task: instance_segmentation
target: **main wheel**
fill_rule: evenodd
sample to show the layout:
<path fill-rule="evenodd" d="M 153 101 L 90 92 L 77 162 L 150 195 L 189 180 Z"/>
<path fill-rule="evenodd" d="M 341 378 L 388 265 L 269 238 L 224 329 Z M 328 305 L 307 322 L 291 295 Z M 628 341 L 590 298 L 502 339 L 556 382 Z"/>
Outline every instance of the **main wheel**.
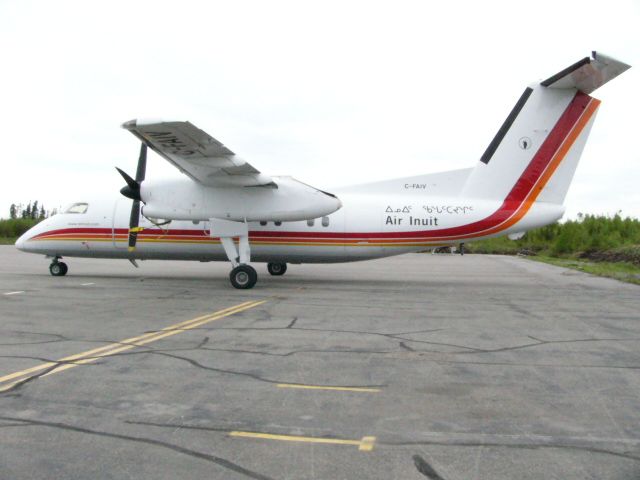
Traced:
<path fill-rule="evenodd" d="M 284 274 L 287 270 L 287 264 L 285 263 L 268 263 L 267 266 L 268 271 L 271 275 L 276 276 L 284 275 Z"/>
<path fill-rule="evenodd" d="M 256 284 L 257 280 L 257 273 L 255 269 L 249 265 L 239 265 L 232 270 L 230 274 L 230 280 L 232 285 L 237 289 L 250 289 Z"/>
<path fill-rule="evenodd" d="M 68 267 L 65 263 L 61 262 L 55 262 L 51 264 L 49 268 L 51 275 L 56 276 L 62 276 L 66 275 L 68 271 Z"/>

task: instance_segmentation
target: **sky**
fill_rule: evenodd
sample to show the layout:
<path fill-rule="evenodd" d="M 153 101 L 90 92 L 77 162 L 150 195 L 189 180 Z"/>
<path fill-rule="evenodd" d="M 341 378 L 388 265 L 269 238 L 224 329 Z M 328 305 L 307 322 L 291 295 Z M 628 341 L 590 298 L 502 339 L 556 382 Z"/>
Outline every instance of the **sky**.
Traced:
<path fill-rule="evenodd" d="M 0 191 L 0 217 L 8 217 L 10 204 L 37 200 L 49 209 L 98 195 L 116 198 L 123 183 L 114 166 L 135 173 L 139 144 L 120 124 L 134 118 L 188 119 L 267 175 L 289 175 L 321 189 L 474 166 L 527 84 L 548 77 L 597 50 L 636 66 L 592 94 L 603 102 L 565 203 L 569 219 L 580 213 L 640 216 L 640 158 L 638 113 L 640 106 L 640 0 L 500 2 L 352 1 L 111 1 L 105 2 L 0 0 L 0 41 L 3 46 L 0 91 L 3 181 Z M 151 152 L 147 172 L 148 180 L 180 175 L 179 171 Z"/>

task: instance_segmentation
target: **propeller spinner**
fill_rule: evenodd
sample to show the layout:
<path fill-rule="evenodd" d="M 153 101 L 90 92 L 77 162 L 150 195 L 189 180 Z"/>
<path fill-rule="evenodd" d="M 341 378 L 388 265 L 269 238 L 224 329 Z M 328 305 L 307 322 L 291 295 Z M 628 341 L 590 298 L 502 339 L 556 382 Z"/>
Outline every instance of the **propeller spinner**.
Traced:
<path fill-rule="evenodd" d="M 142 229 L 139 225 L 141 196 L 140 195 L 140 187 L 145 178 L 147 154 L 147 148 L 146 144 L 142 143 L 139 157 L 135 179 L 131 178 L 127 173 L 117 167 L 116 168 L 127 184 L 120 191 L 124 196 L 133 200 L 129 225 L 128 246 L 129 251 L 134 251 L 136 246 L 138 231 L 139 233 Z"/>

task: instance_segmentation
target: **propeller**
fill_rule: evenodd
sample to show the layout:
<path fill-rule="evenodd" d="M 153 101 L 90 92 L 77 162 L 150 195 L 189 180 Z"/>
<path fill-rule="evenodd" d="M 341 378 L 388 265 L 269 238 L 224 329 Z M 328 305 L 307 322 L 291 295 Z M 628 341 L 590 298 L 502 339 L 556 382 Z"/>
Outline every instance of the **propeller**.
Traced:
<path fill-rule="evenodd" d="M 144 180 L 146 171 L 147 149 L 147 145 L 142 142 L 140 152 L 135 179 L 131 178 L 126 172 L 117 167 L 116 168 L 125 181 L 127 185 L 120 190 L 122 195 L 133 200 L 131 211 L 129 224 L 128 245 L 129 251 L 134 251 L 136 247 L 137 234 L 144 229 L 139 227 L 140 209 L 140 204 L 141 200 L 140 191 L 141 184 Z"/>

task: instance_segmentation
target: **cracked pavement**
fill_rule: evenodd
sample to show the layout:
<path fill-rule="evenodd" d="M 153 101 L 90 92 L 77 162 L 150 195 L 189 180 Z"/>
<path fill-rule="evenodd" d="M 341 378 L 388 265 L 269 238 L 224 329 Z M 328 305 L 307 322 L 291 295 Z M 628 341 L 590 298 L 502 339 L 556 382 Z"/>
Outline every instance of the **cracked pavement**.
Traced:
<path fill-rule="evenodd" d="M 443 479 L 638 478 L 640 474 L 640 287 L 538 264 L 525 259 L 488 256 L 411 255 L 356 264 L 291 266 L 285 277 L 271 277 L 258 264 L 259 283 L 252 291 L 236 291 L 227 285 L 227 265 L 180 262 L 143 262 L 137 271 L 125 261 L 70 259 L 68 277 L 51 278 L 44 259 L 0 246 L 0 292 L 23 291 L 22 295 L 0 296 L 0 377 L 28 370 L 12 387 L 0 394 L 0 479 L 98 478 L 345 479 Z M 268 300 L 263 304 L 143 345 L 122 341 L 137 335 L 160 333 L 169 326 L 251 300 Z M 351 445 L 231 437 L 232 430 L 298 438 L 353 441 L 375 436 L 374 450 L 363 452 Z M 64 361 L 65 357 L 113 344 L 114 353 Z M 39 371 L 29 369 L 51 363 Z M 121 352 L 115 346 L 133 347 Z"/>

